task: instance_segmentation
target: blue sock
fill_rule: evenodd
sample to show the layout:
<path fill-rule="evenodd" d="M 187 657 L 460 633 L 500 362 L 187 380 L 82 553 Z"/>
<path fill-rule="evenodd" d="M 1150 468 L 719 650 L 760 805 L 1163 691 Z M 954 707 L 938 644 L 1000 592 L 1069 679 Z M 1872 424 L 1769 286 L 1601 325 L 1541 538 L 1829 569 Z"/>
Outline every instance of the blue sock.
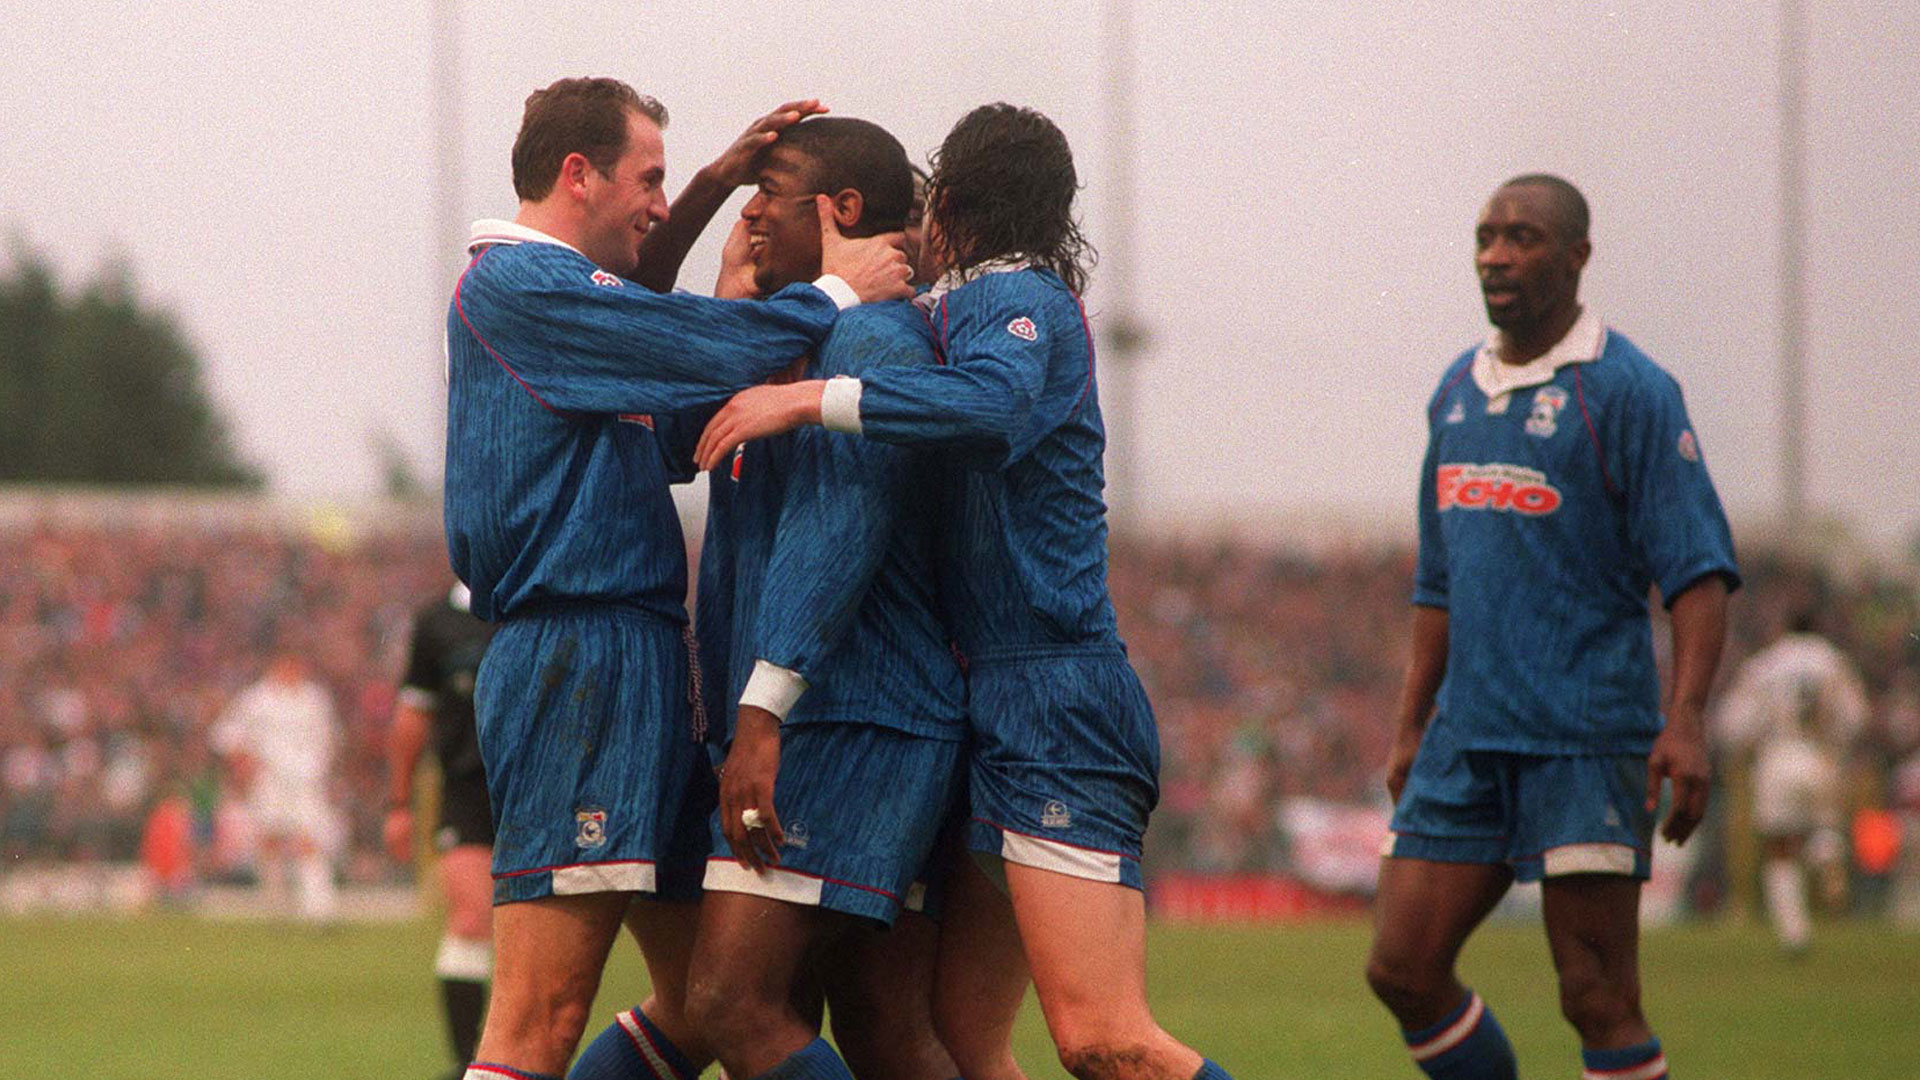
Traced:
<path fill-rule="evenodd" d="M 1584 1067 L 1583 1080 L 1666 1080 L 1669 1074 L 1659 1039 L 1655 1038 L 1645 1043 L 1630 1047 L 1607 1050 L 1582 1049 L 1582 1058 Z"/>
<path fill-rule="evenodd" d="M 463 1080 L 560 1080 L 560 1078 L 489 1062 L 474 1061 L 467 1068 Z"/>
<path fill-rule="evenodd" d="M 1517 1063 L 1511 1046 L 1492 1012 L 1475 993 L 1469 990 L 1464 1002 L 1438 1023 L 1421 1031 L 1403 1031 L 1403 1036 L 1418 1066 L 1433 1080 L 1517 1080 Z"/>
<path fill-rule="evenodd" d="M 752 1080 L 853 1080 L 853 1076 L 843 1061 L 824 1038 L 817 1038 L 782 1062 Z"/>
<path fill-rule="evenodd" d="M 567 1080 L 695 1080 L 699 1072 L 680 1050 L 648 1019 L 639 1007 L 621 1012 L 581 1053 L 567 1074 Z"/>
<path fill-rule="evenodd" d="M 1202 1066 L 1192 1080 L 1233 1080 L 1230 1074 L 1222 1067 L 1209 1059 L 1203 1059 Z"/>

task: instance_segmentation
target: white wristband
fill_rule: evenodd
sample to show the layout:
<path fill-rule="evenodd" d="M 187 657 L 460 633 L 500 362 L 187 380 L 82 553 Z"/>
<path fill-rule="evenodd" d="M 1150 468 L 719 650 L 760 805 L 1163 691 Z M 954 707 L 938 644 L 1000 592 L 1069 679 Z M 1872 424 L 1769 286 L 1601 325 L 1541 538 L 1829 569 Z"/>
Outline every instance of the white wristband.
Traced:
<path fill-rule="evenodd" d="M 849 284 L 837 275 L 825 274 L 811 283 L 828 295 L 839 310 L 844 311 L 861 303 L 859 296 Z"/>
<path fill-rule="evenodd" d="M 859 379 L 848 376 L 834 376 L 827 381 L 822 393 L 820 406 L 822 426 L 829 430 L 856 435 L 863 433 L 859 410 L 863 386 Z"/>
<path fill-rule="evenodd" d="M 739 701 L 740 705 L 761 708 L 783 721 L 808 687 L 808 683 L 798 673 L 763 660 L 757 660 Z"/>

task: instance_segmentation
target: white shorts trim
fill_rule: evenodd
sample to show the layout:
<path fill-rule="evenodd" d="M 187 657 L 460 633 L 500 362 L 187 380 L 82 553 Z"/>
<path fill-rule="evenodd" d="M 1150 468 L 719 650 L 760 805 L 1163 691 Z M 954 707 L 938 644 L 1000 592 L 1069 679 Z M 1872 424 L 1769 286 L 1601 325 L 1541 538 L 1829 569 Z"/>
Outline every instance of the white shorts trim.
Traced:
<path fill-rule="evenodd" d="M 1632 875 L 1635 871 L 1635 850 L 1629 846 L 1603 843 L 1568 844 L 1550 849 L 1543 854 L 1543 877 L 1585 873 Z"/>
<path fill-rule="evenodd" d="M 1121 883 L 1121 855 L 1096 851 L 1002 830 L 1001 856 L 1005 861 L 1064 874 L 1088 880 L 1112 883 Z"/>
<path fill-rule="evenodd" d="M 656 892 L 656 871 L 653 863 L 630 863 L 586 864 L 557 868 L 551 872 L 552 894 L 558 896 L 590 894 L 604 892 Z"/>
<path fill-rule="evenodd" d="M 823 879 L 777 868 L 768 868 L 756 873 L 733 859 L 717 858 L 708 861 L 704 882 L 705 889 L 754 895 L 801 905 L 821 906 L 824 883 Z"/>

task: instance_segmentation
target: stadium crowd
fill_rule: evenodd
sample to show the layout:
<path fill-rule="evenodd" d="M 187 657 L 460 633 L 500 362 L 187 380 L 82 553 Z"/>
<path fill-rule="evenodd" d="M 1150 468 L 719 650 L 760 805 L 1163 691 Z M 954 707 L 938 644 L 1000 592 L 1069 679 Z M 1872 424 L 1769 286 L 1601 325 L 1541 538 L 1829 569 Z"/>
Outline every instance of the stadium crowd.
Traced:
<path fill-rule="evenodd" d="M 384 530 L 317 528 L 307 519 L 215 523 L 109 515 L 98 520 L 14 520 L 0 526 L 0 863 L 134 860 L 156 805 L 183 797 L 191 811 L 198 869 L 203 876 L 246 876 L 245 826 L 228 816 L 212 733 L 233 696 L 259 676 L 275 647 L 298 648 L 331 692 L 341 721 L 331 796 L 340 814 L 338 865 L 345 881 L 382 881 L 404 872 L 381 856 L 384 749 L 410 612 L 447 579 L 443 540 L 431 522 Z M 1110 573 L 1122 630 L 1159 716 L 1163 750 L 1162 798 L 1149 839 L 1148 873 L 1287 873 L 1294 860 L 1282 805 L 1291 800 L 1385 807 L 1381 776 L 1407 643 L 1411 550 L 1366 541 L 1307 552 L 1217 539 L 1115 542 Z M 1811 604 L 1861 668 L 1874 708 L 1859 764 L 1877 790 L 1897 794 L 1896 772 L 1920 750 L 1920 650 L 1911 568 L 1869 568 L 1841 575 L 1763 551 L 1745 550 L 1746 588 L 1735 598 L 1723 680 L 1791 610 Z"/>

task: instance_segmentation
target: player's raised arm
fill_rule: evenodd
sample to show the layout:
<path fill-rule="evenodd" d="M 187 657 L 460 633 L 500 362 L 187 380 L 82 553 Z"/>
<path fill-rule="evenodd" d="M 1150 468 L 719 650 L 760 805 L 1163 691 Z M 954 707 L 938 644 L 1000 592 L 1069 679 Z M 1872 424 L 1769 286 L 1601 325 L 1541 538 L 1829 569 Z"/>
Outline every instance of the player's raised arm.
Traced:
<path fill-rule="evenodd" d="M 812 98 L 786 102 L 755 121 L 713 161 L 696 172 L 672 205 L 668 218 L 649 230 L 639 246 L 639 264 L 631 279 L 658 293 L 672 290 L 686 255 L 720 207 L 739 188 L 754 183 L 756 157 L 777 139 L 782 130 L 810 116 L 828 112 L 827 106 Z"/>

